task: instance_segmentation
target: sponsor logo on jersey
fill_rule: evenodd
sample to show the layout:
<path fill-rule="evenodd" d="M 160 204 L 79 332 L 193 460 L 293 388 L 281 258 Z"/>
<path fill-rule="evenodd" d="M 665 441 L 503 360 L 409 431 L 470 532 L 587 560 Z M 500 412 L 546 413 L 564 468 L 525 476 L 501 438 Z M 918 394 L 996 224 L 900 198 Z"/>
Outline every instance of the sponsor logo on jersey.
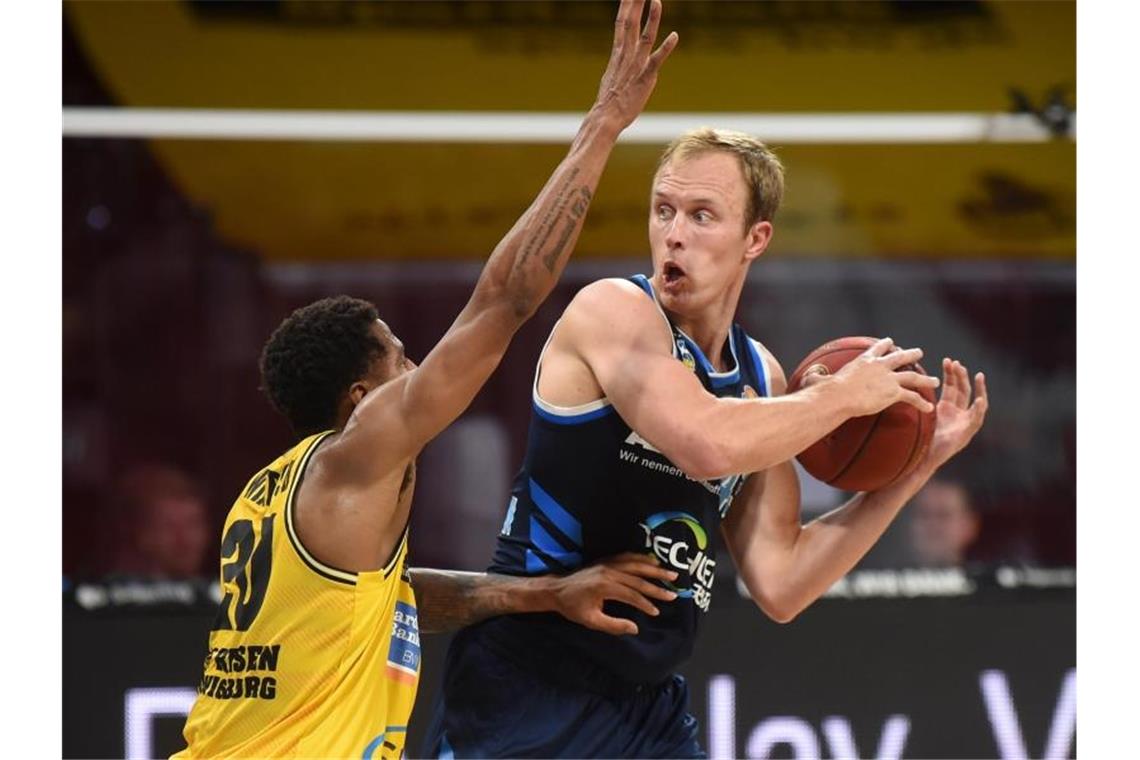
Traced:
<path fill-rule="evenodd" d="M 719 513 L 724 517 L 744 483 L 745 477 L 741 475 L 735 475 L 723 478 L 699 481 L 690 477 L 674 465 L 657 449 L 632 430 L 623 443 L 623 447 L 619 451 L 619 458 L 624 461 L 639 465 L 653 471 L 699 483 L 705 490 L 717 497 Z M 634 451 L 638 448 L 658 456 L 655 457 L 647 456 Z"/>
<path fill-rule="evenodd" d="M 387 662 L 386 672 L 389 678 L 412 686 L 417 682 L 421 651 L 418 624 L 418 615 L 416 606 L 397 600 L 393 618 L 393 627 Z"/>
<path fill-rule="evenodd" d="M 624 445 L 640 447 L 646 450 L 654 453 L 661 454 L 660 450 L 655 447 L 645 439 L 639 435 L 635 431 L 631 431 L 624 442 Z"/>
<path fill-rule="evenodd" d="M 266 645 L 245 645 L 233 647 L 216 647 L 209 650 L 204 665 L 204 674 L 198 687 L 198 693 L 213 699 L 258 699 L 275 700 L 277 689 L 277 680 L 276 676 L 281 648 L 279 644 Z"/>
<path fill-rule="evenodd" d="M 678 352 L 678 357 L 683 364 L 691 371 L 696 371 L 696 360 L 692 353 L 688 348 L 683 338 L 677 337 L 675 342 Z"/>
<path fill-rule="evenodd" d="M 645 549 L 658 558 L 665 566 L 678 572 L 678 578 L 673 584 L 665 584 L 682 598 L 691 598 L 697 607 L 707 612 L 711 599 L 711 590 L 715 577 L 716 560 L 708 555 L 708 536 L 702 524 L 691 515 L 685 512 L 670 511 L 655 514 L 639 524 L 645 535 Z"/>

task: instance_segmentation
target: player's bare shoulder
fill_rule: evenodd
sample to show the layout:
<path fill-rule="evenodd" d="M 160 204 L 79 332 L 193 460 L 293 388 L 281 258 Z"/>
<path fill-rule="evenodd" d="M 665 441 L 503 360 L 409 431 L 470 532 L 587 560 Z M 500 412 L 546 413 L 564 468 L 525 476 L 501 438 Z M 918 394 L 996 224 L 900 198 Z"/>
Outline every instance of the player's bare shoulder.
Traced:
<path fill-rule="evenodd" d="M 541 358 L 536 388 L 539 397 L 551 403 L 564 406 L 574 406 L 594 401 L 605 396 L 601 380 L 621 357 L 646 349 L 663 354 L 671 352 L 671 338 L 667 323 L 654 302 L 639 286 L 628 280 L 610 278 L 593 282 L 578 292 L 553 330 L 550 340 Z"/>
<path fill-rule="evenodd" d="M 671 333 L 666 319 L 653 298 L 632 281 L 619 278 L 606 278 L 587 285 L 578 292 L 564 313 L 560 329 L 564 334 L 564 339 L 573 341 L 576 345 L 629 346 L 656 346 L 667 353 L 671 350 Z"/>

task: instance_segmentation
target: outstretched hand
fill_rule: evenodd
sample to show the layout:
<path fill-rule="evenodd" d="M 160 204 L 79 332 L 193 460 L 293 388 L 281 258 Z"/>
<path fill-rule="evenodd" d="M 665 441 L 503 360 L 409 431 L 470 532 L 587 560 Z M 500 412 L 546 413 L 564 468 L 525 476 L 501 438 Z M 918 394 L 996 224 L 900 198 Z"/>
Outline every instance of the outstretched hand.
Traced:
<path fill-rule="evenodd" d="M 651 616 L 659 615 L 659 611 L 650 599 L 669 602 L 676 598 L 676 593 L 658 585 L 652 581 L 674 581 L 678 574 L 660 566 L 654 557 L 627 552 L 558 579 L 555 588 L 555 611 L 572 621 L 592 629 L 615 635 L 638 634 L 638 627 L 633 621 L 608 615 L 602 611 L 605 601 L 618 601 L 634 607 Z"/>
<path fill-rule="evenodd" d="M 649 14 L 643 29 L 638 29 L 646 0 L 622 0 L 616 19 L 613 45 L 608 65 L 601 81 L 595 107 L 613 117 L 621 130 L 629 126 L 643 110 L 655 86 L 659 68 L 678 43 L 678 34 L 672 31 L 657 49 L 653 50 L 662 13 L 661 0 L 650 0 Z"/>
<path fill-rule="evenodd" d="M 937 420 L 932 440 L 925 459 L 920 465 L 933 470 L 942 465 L 966 446 L 983 425 L 989 402 L 984 373 L 979 372 L 975 376 L 972 390 L 967 368 L 960 361 L 944 358 L 942 363 L 943 369 L 943 380 L 940 398 L 936 408 Z"/>

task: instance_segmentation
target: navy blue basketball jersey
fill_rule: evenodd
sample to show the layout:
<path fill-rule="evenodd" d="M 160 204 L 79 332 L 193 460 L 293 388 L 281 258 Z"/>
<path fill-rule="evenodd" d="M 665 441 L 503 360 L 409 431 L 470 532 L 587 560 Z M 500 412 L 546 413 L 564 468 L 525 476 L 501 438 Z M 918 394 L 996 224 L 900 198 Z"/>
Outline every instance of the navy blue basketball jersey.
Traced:
<path fill-rule="evenodd" d="M 624 604 L 608 603 L 606 613 L 635 620 L 639 635 L 618 637 L 593 631 L 553 614 L 498 617 L 481 626 L 479 631 L 503 644 L 525 647 L 527 640 L 554 643 L 570 658 L 582 657 L 628 683 L 657 683 L 690 656 L 700 620 L 709 608 L 715 575 L 714 534 L 744 481 L 745 474 L 705 481 L 693 480 L 628 426 L 606 398 L 573 408 L 554 406 L 539 398 L 538 380 L 542 359 L 540 354 L 533 392 L 533 409 L 525 460 L 516 479 L 490 572 L 518 575 L 565 573 L 602 558 L 623 552 L 651 553 L 680 575 L 671 588 L 679 593 L 676 601 L 656 603 L 662 614 L 653 618 Z M 728 345 L 734 367 L 718 373 L 693 340 L 668 321 L 646 276 L 630 277 L 656 305 L 673 336 L 673 356 L 696 374 L 705 389 L 719 397 L 752 397 L 769 395 L 769 373 L 757 344 L 735 323 L 730 330 Z"/>

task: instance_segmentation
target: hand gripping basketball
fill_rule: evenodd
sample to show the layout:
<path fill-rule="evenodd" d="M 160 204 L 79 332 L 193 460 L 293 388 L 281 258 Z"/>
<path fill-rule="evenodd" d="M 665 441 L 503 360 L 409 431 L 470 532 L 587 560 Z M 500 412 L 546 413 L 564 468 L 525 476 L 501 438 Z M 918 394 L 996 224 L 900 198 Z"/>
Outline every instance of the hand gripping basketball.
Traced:
<path fill-rule="evenodd" d="M 911 471 L 927 455 L 935 425 L 933 388 L 939 384 L 937 378 L 927 376 L 917 361 L 923 355 L 920 349 L 899 350 L 888 338 L 849 337 L 829 342 L 809 354 L 792 375 L 788 388 L 789 393 L 828 377 L 843 384 L 856 415 L 798 455 L 798 461 L 813 477 L 839 488 L 855 491 L 871 491 L 885 486 Z"/>

